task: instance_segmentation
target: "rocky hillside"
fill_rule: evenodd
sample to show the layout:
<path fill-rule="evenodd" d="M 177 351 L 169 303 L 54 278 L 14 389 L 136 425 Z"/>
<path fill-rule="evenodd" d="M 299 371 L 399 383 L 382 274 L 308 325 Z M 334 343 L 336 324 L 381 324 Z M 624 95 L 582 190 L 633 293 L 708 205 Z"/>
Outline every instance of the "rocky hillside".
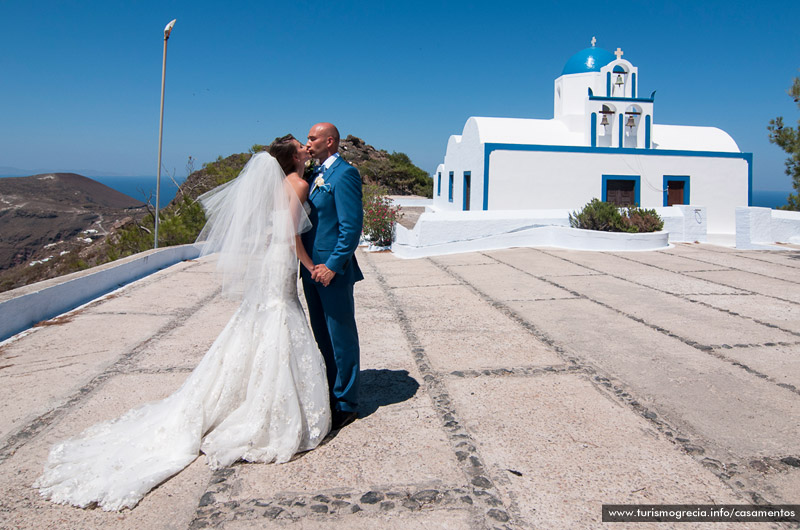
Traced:
<path fill-rule="evenodd" d="M 395 185 L 394 173 L 407 172 L 420 181 L 430 181 L 430 190 L 432 194 L 432 181 L 423 170 L 408 162 L 401 167 L 392 161 L 398 157 L 406 157 L 402 154 L 390 154 L 384 150 L 378 150 L 357 137 L 350 135 L 340 141 L 340 155 L 360 171 L 365 184 L 378 184 L 387 188 L 390 193 L 398 194 L 425 193 L 408 186 L 404 189 Z M 205 164 L 203 168 L 191 174 L 182 185 L 174 201 L 181 202 L 183 197 L 193 199 L 205 192 L 237 176 L 253 153 L 240 153 L 224 158 L 220 157 L 213 163 Z M 267 146 L 255 145 L 250 151 L 265 150 Z"/>
<path fill-rule="evenodd" d="M 26 268 L 36 280 L 48 276 L 46 269 L 63 260 L 81 261 L 81 255 L 88 246 L 128 220 L 144 215 L 146 210 L 141 202 L 86 177 L 70 173 L 53 173 L 22 177 L 0 178 L 0 271 L 3 275 L 0 284 L 6 283 L 11 269 Z M 39 267 L 42 275 L 32 269 Z"/>
<path fill-rule="evenodd" d="M 103 263 L 152 248 L 153 242 L 153 218 L 140 202 L 86 177 L 66 172 L 25 177 L 0 178 L 0 292 Z M 204 192 L 236 177 L 253 153 L 266 148 L 257 144 L 249 152 L 236 154 L 203 165 L 201 170 L 193 172 L 180 187 L 178 193 L 169 206 L 160 211 L 159 247 L 193 242 L 205 221 L 203 212 L 194 199 Z M 340 154 L 360 170 L 364 183 L 381 185 L 393 194 L 416 194 L 432 196 L 432 181 L 424 171 L 413 165 L 406 155 L 376 149 L 359 138 L 350 135 L 340 142 Z"/>

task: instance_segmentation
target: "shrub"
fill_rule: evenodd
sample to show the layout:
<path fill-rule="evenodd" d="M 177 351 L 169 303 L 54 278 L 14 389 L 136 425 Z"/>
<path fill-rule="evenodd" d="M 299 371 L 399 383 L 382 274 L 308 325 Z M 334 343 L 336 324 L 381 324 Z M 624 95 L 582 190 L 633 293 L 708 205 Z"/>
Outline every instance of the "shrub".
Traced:
<path fill-rule="evenodd" d="M 643 233 L 654 232 L 662 230 L 664 223 L 654 209 L 643 209 L 636 207 L 627 208 L 623 216 L 623 221 L 628 228 L 630 232 L 639 232 Z"/>
<path fill-rule="evenodd" d="M 591 230 L 620 232 L 618 231 L 626 231 L 622 220 L 622 216 L 618 207 L 611 203 L 603 202 L 595 198 L 586 204 L 582 210 L 568 214 L 571 227 Z"/>
<path fill-rule="evenodd" d="M 569 217 L 570 227 L 601 231 L 642 233 L 660 231 L 663 227 L 663 221 L 654 209 L 642 209 L 635 206 L 623 208 L 619 208 L 614 204 L 601 201 L 595 198 L 584 206 L 582 210 L 570 213 Z"/>
<path fill-rule="evenodd" d="M 388 196 L 385 188 L 377 185 L 365 185 L 362 200 L 364 208 L 364 218 L 363 229 L 365 237 L 373 245 L 386 247 L 392 244 L 395 223 L 402 215 L 399 207 L 394 207 L 391 200 Z"/>

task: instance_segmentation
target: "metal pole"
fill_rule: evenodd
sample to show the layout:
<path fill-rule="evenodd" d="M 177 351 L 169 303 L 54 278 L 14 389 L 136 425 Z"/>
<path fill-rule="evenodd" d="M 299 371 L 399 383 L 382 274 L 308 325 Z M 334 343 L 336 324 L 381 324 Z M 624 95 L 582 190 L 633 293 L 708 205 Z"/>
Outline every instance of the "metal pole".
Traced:
<path fill-rule="evenodd" d="M 166 61 L 167 55 L 167 42 L 176 20 L 172 20 L 165 28 L 164 33 L 164 42 L 162 68 L 161 101 L 160 108 L 159 138 L 158 157 L 157 182 L 154 227 L 154 248 L 158 249 L 159 214 L 160 196 L 160 182 L 161 172 L 163 124 L 164 106 L 165 84 Z"/>

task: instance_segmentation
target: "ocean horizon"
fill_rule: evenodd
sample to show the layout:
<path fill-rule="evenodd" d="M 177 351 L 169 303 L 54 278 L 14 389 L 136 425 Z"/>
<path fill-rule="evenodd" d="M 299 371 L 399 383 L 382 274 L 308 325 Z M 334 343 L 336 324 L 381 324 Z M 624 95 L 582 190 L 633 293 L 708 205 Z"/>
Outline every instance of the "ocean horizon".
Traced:
<path fill-rule="evenodd" d="M 150 196 L 150 202 L 154 205 L 156 196 L 156 176 L 95 176 L 91 177 L 86 177 L 101 183 L 134 199 L 145 203 Z M 174 198 L 178 192 L 178 186 L 186 180 L 186 177 L 176 178 L 177 185 L 168 177 L 162 175 L 161 179 L 159 208 L 165 208 Z M 0 178 L 13 177 L 18 177 L 21 175 L 0 175 Z"/>
<path fill-rule="evenodd" d="M 156 176 L 95 176 L 90 178 L 144 203 L 151 195 L 151 203 L 155 203 L 156 185 Z M 786 205 L 788 196 L 794 192 L 791 190 L 752 190 L 752 206 L 775 209 Z M 178 186 L 185 181 L 186 177 L 176 178 L 177 186 L 169 177 L 161 175 L 161 187 L 160 208 L 166 207 L 174 198 L 178 192 Z M 18 175 L 0 175 L 1 178 Z"/>
<path fill-rule="evenodd" d="M 144 202 L 150 197 L 150 202 L 155 204 L 157 176 L 135 176 L 131 177 L 127 176 L 95 176 L 90 178 L 133 198 Z M 182 184 L 186 179 L 186 177 L 176 178 L 177 185 L 168 177 L 162 175 L 161 179 L 159 208 L 164 208 L 174 199 L 178 192 L 178 186 Z"/>

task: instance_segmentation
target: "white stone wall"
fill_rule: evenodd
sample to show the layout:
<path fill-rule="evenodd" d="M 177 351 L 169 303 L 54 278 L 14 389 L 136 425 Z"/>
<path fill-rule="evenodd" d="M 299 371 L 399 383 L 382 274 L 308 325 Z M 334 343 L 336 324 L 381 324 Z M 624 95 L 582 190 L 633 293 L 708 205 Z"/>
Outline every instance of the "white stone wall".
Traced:
<path fill-rule="evenodd" d="M 706 207 L 708 232 L 734 234 L 736 226 L 735 207 L 748 205 L 747 161 L 740 159 L 646 155 L 614 155 L 594 153 L 570 153 L 527 151 L 494 151 L 489 158 L 489 210 L 549 209 L 554 208 L 578 209 L 594 198 L 602 199 L 602 175 L 640 175 L 640 206 L 648 208 L 663 207 L 663 175 L 688 175 L 690 179 L 690 201 L 692 205 L 700 205 Z"/>
<path fill-rule="evenodd" d="M 768 208 L 754 207 L 741 207 L 736 209 L 736 248 L 747 249 L 774 248 L 774 243 L 787 243 L 800 245 L 800 212 L 777 210 L 772 210 Z"/>

